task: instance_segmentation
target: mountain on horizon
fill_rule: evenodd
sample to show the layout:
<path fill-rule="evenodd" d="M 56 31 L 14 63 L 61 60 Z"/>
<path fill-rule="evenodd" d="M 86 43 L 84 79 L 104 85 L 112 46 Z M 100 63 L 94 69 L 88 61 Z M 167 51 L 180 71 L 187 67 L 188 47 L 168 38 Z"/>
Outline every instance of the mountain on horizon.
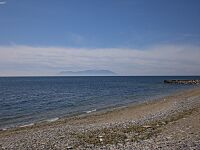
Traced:
<path fill-rule="evenodd" d="M 84 70 L 82 71 L 62 71 L 58 74 L 60 75 L 69 76 L 113 76 L 117 75 L 117 74 L 109 70 Z"/>

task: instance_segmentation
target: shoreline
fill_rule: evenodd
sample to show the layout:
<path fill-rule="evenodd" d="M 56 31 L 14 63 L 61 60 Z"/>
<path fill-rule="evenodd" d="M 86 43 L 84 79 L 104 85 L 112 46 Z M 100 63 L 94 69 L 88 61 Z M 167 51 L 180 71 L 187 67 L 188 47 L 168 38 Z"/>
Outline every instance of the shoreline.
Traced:
<path fill-rule="evenodd" d="M 158 101 L 162 101 L 162 99 L 166 99 L 166 97 L 169 97 L 186 92 L 194 90 L 200 88 L 198 87 L 194 87 L 187 89 L 183 89 L 176 91 L 171 94 L 168 94 L 151 98 L 148 100 L 141 101 L 130 103 L 128 103 L 124 105 L 114 106 L 106 108 L 99 109 L 95 109 L 95 111 L 91 110 L 91 113 L 90 110 L 86 111 L 83 113 L 74 114 L 67 116 L 50 118 L 42 121 L 36 122 L 31 122 L 26 124 L 22 124 L 22 125 L 5 128 L 1 128 L 0 131 L 1 134 L 1 131 L 18 130 L 23 129 L 27 127 L 36 127 L 46 125 L 50 125 L 53 123 L 58 122 L 62 122 L 69 119 L 69 120 L 78 118 L 79 119 L 87 117 L 91 117 L 93 116 L 106 114 L 111 112 L 121 110 L 125 108 L 131 109 L 135 107 L 139 107 L 139 106 L 148 104 L 155 103 Z M 87 113 L 88 111 L 89 113 Z"/>
<path fill-rule="evenodd" d="M 22 149 L 27 149 L 26 145 L 34 146 L 33 138 L 39 144 L 36 146 L 39 150 L 41 145 L 40 141 L 42 140 L 44 145 L 48 147 L 50 143 L 46 141 L 51 141 L 55 147 L 55 142 L 62 142 L 58 145 L 57 143 L 58 149 L 63 149 L 64 145 L 66 148 L 66 142 L 69 147 L 76 149 L 80 149 L 93 145 L 90 149 L 97 149 L 103 146 L 109 146 L 104 149 L 108 149 L 113 146 L 114 141 L 115 145 L 122 142 L 125 147 L 127 142 L 130 144 L 138 144 L 137 142 L 133 141 L 126 141 L 133 131 L 142 130 L 141 133 L 137 133 L 145 136 L 142 138 L 146 138 L 146 132 L 151 129 L 151 127 L 156 123 L 154 128 L 156 132 L 159 127 L 163 128 L 168 125 L 175 120 L 171 118 L 186 118 L 184 114 L 192 114 L 198 110 L 200 105 L 200 87 L 184 90 L 171 95 L 154 100 L 148 101 L 138 104 L 133 104 L 120 108 L 114 108 L 108 111 L 98 111 L 87 114 L 80 116 L 75 116 L 56 120 L 52 122 L 48 123 L 35 124 L 32 126 L 27 126 L 19 128 L 9 129 L 4 131 L 0 131 L 0 146 L 7 147 L 11 145 L 15 146 L 21 139 L 26 140 L 22 142 L 25 146 L 19 148 Z M 152 136 L 148 135 L 147 141 L 148 140 L 155 136 L 154 131 L 151 131 Z M 140 139 L 138 135 L 133 137 L 138 137 L 134 140 L 142 140 L 144 143 L 144 139 Z M 23 139 L 28 136 L 29 140 Z M 11 142 L 5 141 L 7 138 Z M 120 130 L 120 134 L 116 133 Z M 114 137 L 110 137 L 111 134 Z"/>
<path fill-rule="evenodd" d="M 39 126 L 48 124 L 48 125 L 57 121 L 62 121 L 66 119 L 80 118 L 82 117 L 89 116 L 97 114 L 103 114 L 108 112 L 112 112 L 113 111 L 118 110 L 129 107 L 136 107 L 139 105 L 159 101 L 164 98 L 170 96 L 176 95 L 177 93 L 181 93 L 186 91 L 191 90 L 198 88 L 199 88 L 199 86 L 195 86 L 193 87 L 182 89 L 176 89 L 174 92 L 166 94 L 167 93 L 158 96 L 154 96 L 149 98 L 148 100 L 144 100 L 140 101 L 132 102 L 124 104 L 121 104 L 104 108 L 96 109 L 96 108 L 89 110 L 83 111 L 81 114 L 81 112 L 69 115 L 61 116 L 63 117 L 58 117 L 48 118 L 44 120 L 31 122 L 23 124 L 21 124 L 13 126 L 0 128 L 0 132 L 10 130 L 19 130 L 22 128 L 35 126 Z"/>

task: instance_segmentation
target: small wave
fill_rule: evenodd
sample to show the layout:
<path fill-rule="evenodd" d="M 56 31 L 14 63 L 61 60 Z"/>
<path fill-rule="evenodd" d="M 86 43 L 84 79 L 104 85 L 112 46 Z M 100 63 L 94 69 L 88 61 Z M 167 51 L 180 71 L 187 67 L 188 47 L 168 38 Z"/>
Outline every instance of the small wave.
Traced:
<path fill-rule="evenodd" d="M 33 126 L 34 124 L 35 123 L 31 123 L 29 124 L 18 126 L 22 128 L 23 127 Z"/>
<path fill-rule="evenodd" d="M 84 112 L 88 113 L 91 113 L 96 111 L 96 109 L 92 109 L 94 110 L 86 111 Z"/>
<path fill-rule="evenodd" d="M 6 128 L 1 128 L 0 131 L 6 131 L 8 129 Z"/>
<path fill-rule="evenodd" d="M 59 119 L 58 117 L 54 118 L 52 118 L 45 121 L 49 122 L 53 122 Z"/>

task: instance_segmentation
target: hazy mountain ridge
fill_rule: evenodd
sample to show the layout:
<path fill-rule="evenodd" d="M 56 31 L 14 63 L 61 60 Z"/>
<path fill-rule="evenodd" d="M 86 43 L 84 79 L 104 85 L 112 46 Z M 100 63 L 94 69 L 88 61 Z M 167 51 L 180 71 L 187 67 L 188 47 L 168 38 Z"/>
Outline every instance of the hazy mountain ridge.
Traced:
<path fill-rule="evenodd" d="M 58 74 L 60 75 L 71 76 L 112 76 L 117 75 L 117 74 L 109 70 L 83 70 L 81 71 L 62 71 Z"/>

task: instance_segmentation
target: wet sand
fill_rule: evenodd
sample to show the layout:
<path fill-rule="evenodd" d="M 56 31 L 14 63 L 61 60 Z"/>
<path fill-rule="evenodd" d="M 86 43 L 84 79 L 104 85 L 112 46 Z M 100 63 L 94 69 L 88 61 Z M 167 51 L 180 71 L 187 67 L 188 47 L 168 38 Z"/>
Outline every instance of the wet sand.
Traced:
<path fill-rule="evenodd" d="M 55 121 L 50 123 L 45 123 L 2 131 L 0 131 L 0 149 L 200 149 L 200 88 L 196 88 L 190 90 L 179 92 L 170 96 L 164 97 L 160 99 L 140 104 L 133 104 L 126 107 L 116 108 L 109 111 L 95 112 L 85 115 L 61 119 Z"/>

